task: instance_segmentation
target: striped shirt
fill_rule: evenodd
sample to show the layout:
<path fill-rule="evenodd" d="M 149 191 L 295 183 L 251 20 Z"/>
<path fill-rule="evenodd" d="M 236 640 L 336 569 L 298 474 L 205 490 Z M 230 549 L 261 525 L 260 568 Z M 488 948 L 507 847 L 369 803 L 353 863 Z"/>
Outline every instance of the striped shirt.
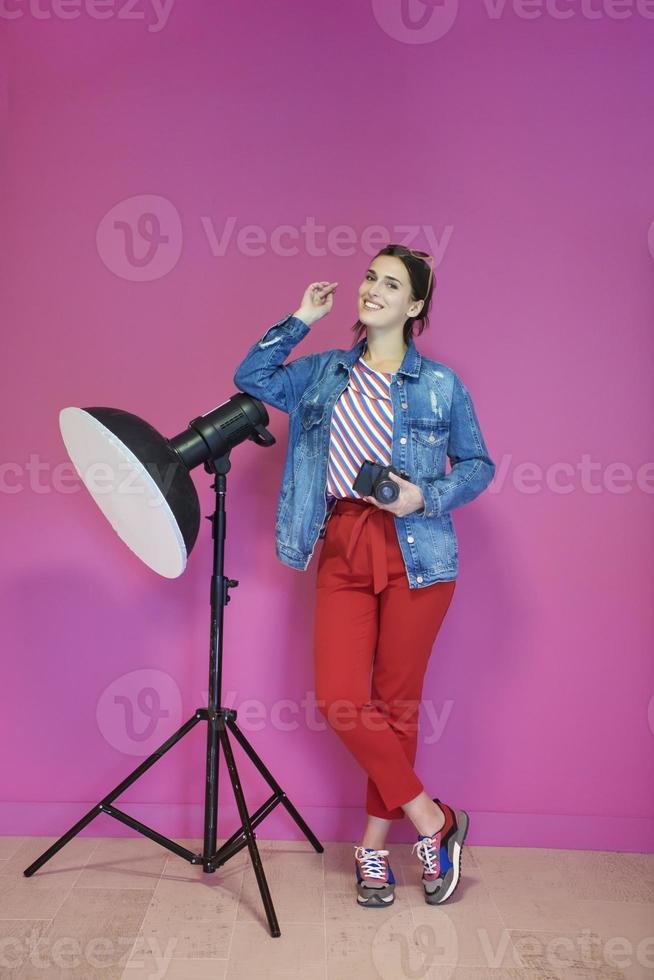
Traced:
<path fill-rule="evenodd" d="M 360 357 L 353 365 L 348 386 L 343 391 L 334 406 L 331 421 L 327 484 L 328 504 L 331 508 L 336 498 L 363 499 L 352 487 L 364 458 L 388 466 L 391 462 L 393 423 L 393 411 L 390 393 L 391 373 L 377 371 L 369 367 Z M 361 354 L 366 352 L 368 345 L 364 345 Z"/>

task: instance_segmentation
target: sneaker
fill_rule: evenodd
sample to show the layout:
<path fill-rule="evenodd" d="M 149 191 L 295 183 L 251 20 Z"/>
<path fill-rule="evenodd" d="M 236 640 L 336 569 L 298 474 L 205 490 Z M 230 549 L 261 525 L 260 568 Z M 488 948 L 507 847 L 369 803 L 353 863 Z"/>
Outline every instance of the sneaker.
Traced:
<path fill-rule="evenodd" d="M 422 882 L 425 895 L 425 901 L 429 904 L 440 904 L 446 901 L 453 893 L 460 879 L 462 845 L 467 834 L 469 823 L 468 813 L 462 810 L 456 812 L 436 798 L 434 800 L 446 816 L 446 827 L 448 823 L 448 811 L 452 821 L 444 836 L 440 830 L 432 836 L 426 835 L 418 835 L 418 840 L 412 847 L 418 853 L 423 865 Z"/>
<path fill-rule="evenodd" d="M 355 869 L 356 873 L 357 899 L 359 904 L 366 907 L 383 906 L 391 905 L 394 901 L 395 879 L 388 860 L 389 850 L 377 850 L 360 846 L 355 846 Z"/>

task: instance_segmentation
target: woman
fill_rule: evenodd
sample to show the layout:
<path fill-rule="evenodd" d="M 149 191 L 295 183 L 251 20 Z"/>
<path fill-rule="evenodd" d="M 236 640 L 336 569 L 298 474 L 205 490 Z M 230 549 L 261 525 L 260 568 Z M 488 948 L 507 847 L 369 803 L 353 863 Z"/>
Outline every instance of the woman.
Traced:
<path fill-rule="evenodd" d="M 413 768 L 417 746 L 418 715 L 424 677 L 436 636 L 452 599 L 458 572 L 458 547 L 450 511 L 480 495 L 495 473 L 468 390 L 448 366 L 422 356 L 413 343 L 414 324 L 420 335 L 427 324 L 434 282 L 430 255 L 391 243 L 374 257 L 359 288 L 355 344 L 349 351 L 337 348 L 284 363 L 291 349 L 332 309 L 338 282 L 310 283 L 295 313 L 278 322 L 252 347 L 233 378 L 240 389 L 289 413 L 289 441 L 276 518 L 276 552 L 282 562 L 305 571 L 318 538 L 324 538 L 318 562 L 314 636 L 316 702 L 329 723 L 368 775 L 366 808 L 368 819 L 361 843 L 354 846 L 357 903 L 384 908 L 393 903 L 395 882 L 385 842 L 392 821 L 407 815 L 418 832 L 414 849 L 422 867 L 421 878 L 427 903 L 440 905 L 452 895 L 460 879 L 461 850 L 468 828 L 468 814 L 428 795 Z M 387 475 L 397 487 L 397 498 L 384 503 L 375 493 L 360 494 L 352 488 L 364 460 L 395 468 Z M 445 475 L 445 455 L 451 461 L 451 472 Z"/>

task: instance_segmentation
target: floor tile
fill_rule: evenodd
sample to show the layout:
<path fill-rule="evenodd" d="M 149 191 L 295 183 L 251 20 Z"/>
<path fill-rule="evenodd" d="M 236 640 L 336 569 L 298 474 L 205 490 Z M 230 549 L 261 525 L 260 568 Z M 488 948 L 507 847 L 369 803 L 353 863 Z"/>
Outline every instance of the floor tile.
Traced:
<path fill-rule="evenodd" d="M 366 909 L 357 903 L 354 873 L 354 842 L 324 842 L 324 853 L 316 852 L 306 839 L 284 841 L 257 837 L 257 844 L 282 933 L 272 938 L 247 846 L 211 874 L 143 836 L 131 838 L 74 838 L 28 880 L 22 872 L 57 839 L 16 837 L 0 839 L 0 976 L 22 980 L 156 980 L 367 980 L 654 980 L 654 855 L 623 852 L 465 846 L 462 858 L 462 879 L 453 897 L 441 906 L 427 906 L 420 880 L 421 866 L 409 842 L 388 845 L 397 886 L 392 906 Z M 196 837 L 177 841 L 200 856 L 204 840 Z"/>
<path fill-rule="evenodd" d="M 101 839 L 76 836 L 65 844 L 36 871 L 27 880 L 33 881 L 58 874 L 63 871 L 74 871 L 79 874 L 97 849 Z M 24 877 L 23 872 L 29 866 L 55 843 L 57 837 L 34 837 L 32 838 L 16 838 L 20 842 L 12 850 L 11 856 L 7 859 L 2 876 Z"/>
<path fill-rule="evenodd" d="M 91 888 L 116 888 L 123 889 L 132 887 L 138 889 L 149 888 L 153 890 L 162 873 L 170 852 L 166 848 L 143 836 L 136 838 L 105 838 L 100 840 L 96 849 L 76 882 L 76 887 Z"/>
<path fill-rule="evenodd" d="M 623 974 L 609 962 L 605 954 L 605 942 L 601 936 L 589 928 L 575 933 L 525 931 L 511 930 L 511 937 L 517 953 L 519 965 L 532 969 L 537 976 L 553 980 L 566 980 L 573 977 L 582 980 L 623 980 Z"/>
<path fill-rule="evenodd" d="M 647 872 L 644 862 L 638 862 L 633 855 L 613 852 L 567 851 L 560 858 L 559 868 L 567 879 L 568 893 L 573 897 L 583 899 L 608 900 L 621 902 L 654 903 L 654 875 Z"/>
<path fill-rule="evenodd" d="M 139 931 L 140 940 L 138 956 L 150 962 L 161 950 L 172 959 L 184 958 L 193 959 L 203 958 L 226 959 L 237 914 L 242 875 L 224 881 L 212 875 L 203 875 L 202 869 L 194 868 L 197 880 L 164 878 L 158 883 Z"/>
<path fill-rule="evenodd" d="M 406 978 L 419 976 L 420 980 L 543 980 L 542 974 L 530 970 L 510 968 L 496 970 L 476 967 L 438 966 L 431 966 L 427 965 L 417 973 L 405 974 Z M 404 977 L 398 977 L 398 980 L 405 980 Z"/>
<path fill-rule="evenodd" d="M 323 854 L 295 851 L 286 853 L 274 850 L 262 856 L 262 863 L 267 883 L 280 925 L 287 923 L 324 923 L 324 885 Z M 266 921 L 264 907 L 253 866 L 249 865 L 243 873 L 243 886 L 237 917 L 239 921 L 251 920 Z"/>
<path fill-rule="evenodd" d="M 102 977 L 106 980 L 120 980 L 142 921 L 152 896 L 151 889 L 127 889 L 73 888 L 69 893 L 28 961 L 14 974 L 17 980 L 30 980 L 35 976 L 59 977 L 63 980 L 95 980 Z"/>
<path fill-rule="evenodd" d="M 346 842 L 326 842 L 323 856 L 325 892 L 334 891 L 342 891 L 350 881 L 354 881 L 355 868 L 354 845 Z"/>
<path fill-rule="evenodd" d="M 57 838 L 24 838 L 8 860 L 5 873 L 0 876 L 0 919 L 25 918 L 52 918 L 78 880 L 86 862 L 92 857 L 99 839 L 74 837 L 38 870 L 27 878 L 22 872 L 54 842 Z"/>
<path fill-rule="evenodd" d="M 5 837 L 0 837 L 0 860 L 5 860 L 11 857 L 28 838 L 20 836 L 7 836 Z M 52 840 L 48 839 L 51 844 Z"/>
<path fill-rule="evenodd" d="M 604 956 L 606 960 L 620 970 L 627 980 L 642 980 L 646 977 L 650 980 L 654 977 L 654 904 L 625 903 L 598 901 L 579 901 L 578 917 L 582 920 L 582 928 L 594 930 L 605 939 Z"/>
<path fill-rule="evenodd" d="M 241 921 L 236 923 L 227 968 L 226 980 L 325 980 L 325 936 L 323 923 L 304 923 L 288 922 L 280 925 L 282 935 L 272 938 L 266 923 Z"/>
<path fill-rule="evenodd" d="M 422 928 L 424 940 L 441 950 L 440 955 L 442 962 L 463 966 L 485 967 L 489 969 L 512 968 L 521 966 L 514 950 L 509 932 L 479 872 L 469 872 L 460 882 L 453 896 L 440 906 L 432 906 L 426 903 L 421 883 L 412 883 L 408 888 L 408 895 L 415 923 Z"/>
<path fill-rule="evenodd" d="M 19 970 L 29 964 L 33 951 L 38 949 L 43 936 L 49 931 L 52 919 L 6 919 L 0 920 L 0 977 L 7 978 L 15 976 Z M 34 969 L 37 969 L 39 958 L 34 956 Z"/>
<path fill-rule="evenodd" d="M 318 853 L 308 839 L 305 838 L 297 840 L 271 840 L 267 842 L 272 849 L 286 852 L 291 851 L 300 851 L 312 853 Z M 328 842 L 320 841 L 325 848 Z"/>
<path fill-rule="evenodd" d="M 554 865 L 542 866 L 535 862 L 533 866 L 498 868 L 491 872 L 483 861 L 480 866 L 483 880 L 507 928 L 526 931 L 547 928 L 564 933 L 583 928 L 582 919 L 578 914 L 580 901 L 572 896 L 568 879 L 562 871 Z"/>
<path fill-rule="evenodd" d="M 168 962 L 162 962 L 159 970 L 154 969 L 151 963 L 135 959 L 129 961 L 120 980 L 226 980 L 227 960 L 205 959 L 172 959 Z"/>

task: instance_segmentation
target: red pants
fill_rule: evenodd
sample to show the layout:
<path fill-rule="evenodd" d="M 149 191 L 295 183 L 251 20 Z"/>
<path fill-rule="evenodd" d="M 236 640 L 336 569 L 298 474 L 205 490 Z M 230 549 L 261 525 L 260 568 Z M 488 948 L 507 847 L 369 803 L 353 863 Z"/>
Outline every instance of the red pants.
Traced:
<path fill-rule="evenodd" d="M 399 819 L 405 816 L 401 806 L 417 796 L 425 788 L 413 769 L 417 750 L 418 718 L 424 677 L 435 639 L 452 598 L 456 579 L 410 590 L 392 513 L 364 500 L 338 500 L 329 520 L 318 562 L 314 634 L 315 691 L 318 708 L 368 775 L 366 813 L 386 819 Z"/>

